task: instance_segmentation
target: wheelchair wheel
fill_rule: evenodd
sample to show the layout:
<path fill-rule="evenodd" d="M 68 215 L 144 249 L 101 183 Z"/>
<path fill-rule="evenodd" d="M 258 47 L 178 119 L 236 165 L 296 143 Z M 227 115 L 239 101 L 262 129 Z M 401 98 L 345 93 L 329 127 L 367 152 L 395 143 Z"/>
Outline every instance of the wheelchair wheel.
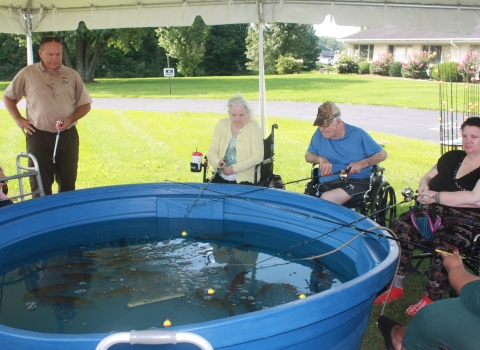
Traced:
<path fill-rule="evenodd" d="M 396 197 L 394 189 L 390 186 L 388 182 L 384 182 L 374 190 L 372 194 L 371 199 L 368 210 L 370 215 L 375 214 L 370 218 L 375 221 L 381 226 L 391 228 L 396 217 L 396 207 L 394 206 L 396 203 Z"/>
<path fill-rule="evenodd" d="M 381 209 L 389 208 L 379 214 L 381 217 L 380 221 L 382 221 L 384 227 L 392 228 L 393 224 L 396 219 L 396 206 L 395 208 L 396 201 L 396 197 L 394 189 L 387 183 L 383 190 L 381 197 Z"/>

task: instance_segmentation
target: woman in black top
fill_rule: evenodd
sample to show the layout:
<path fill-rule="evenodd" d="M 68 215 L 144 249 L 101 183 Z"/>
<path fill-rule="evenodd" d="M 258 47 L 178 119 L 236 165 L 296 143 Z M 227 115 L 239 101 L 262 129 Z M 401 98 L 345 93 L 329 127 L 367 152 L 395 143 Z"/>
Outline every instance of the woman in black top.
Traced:
<path fill-rule="evenodd" d="M 399 219 L 394 225 L 394 230 L 400 240 L 425 245 L 432 245 L 435 249 L 450 252 L 457 248 L 460 252 L 468 250 L 471 246 L 476 227 L 471 225 L 459 224 L 458 219 L 480 221 L 480 185 L 476 185 L 480 177 L 480 118 L 476 117 L 465 120 L 461 127 L 463 151 L 457 150 L 450 151 L 441 156 L 437 163 L 420 181 L 418 193 L 418 201 L 429 215 L 432 225 L 439 225 L 433 235 L 432 239 L 428 240 L 428 235 L 421 235 L 414 222 L 410 212 L 402 214 Z M 412 316 L 424 306 L 442 298 L 443 294 L 449 285 L 447 273 L 443 266 L 441 255 L 435 253 L 429 270 L 428 281 L 424 297 L 417 303 L 407 308 L 406 313 Z M 402 242 L 400 266 L 387 302 L 404 297 L 403 282 L 410 266 L 414 245 Z M 383 303 L 387 297 L 387 291 L 374 299 L 377 305 Z"/>

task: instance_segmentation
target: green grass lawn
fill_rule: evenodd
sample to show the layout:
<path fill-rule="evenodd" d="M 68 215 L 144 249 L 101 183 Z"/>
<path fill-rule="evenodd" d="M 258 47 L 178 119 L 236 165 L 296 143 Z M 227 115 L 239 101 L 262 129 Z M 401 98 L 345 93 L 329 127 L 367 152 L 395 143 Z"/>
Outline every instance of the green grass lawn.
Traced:
<path fill-rule="evenodd" d="M 266 99 L 274 101 L 292 101 L 315 102 L 333 101 L 337 103 L 366 105 L 387 106 L 431 110 L 439 110 L 439 82 L 431 81 L 361 75 L 320 74 L 316 72 L 302 74 L 290 75 L 276 75 L 266 76 Z M 242 92 L 246 99 L 253 100 L 258 100 L 258 76 L 238 76 L 236 77 L 202 77 L 180 78 L 156 78 L 134 79 L 99 79 L 94 83 L 86 85 L 93 98 L 164 98 L 187 99 L 220 99 L 227 100 L 237 92 Z M 457 84 L 452 87 L 456 99 L 463 102 L 464 84 Z M 3 92 L 8 83 L 0 81 L 0 91 Z M 170 96 L 170 82 L 172 86 L 172 95 Z"/>
<path fill-rule="evenodd" d="M 79 189 L 102 186 L 131 183 L 145 183 L 169 181 L 186 182 L 200 182 L 202 174 L 188 171 L 192 152 L 197 149 L 205 154 L 209 146 L 215 124 L 227 114 L 205 113 L 168 113 L 110 110 L 93 110 L 79 124 L 81 150 L 77 185 Z M 287 101 L 320 101 L 331 100 L 340 103 L 382 105 L 426 109 L 436 109 L 438 102 L 438 83 L 434 82 L 371 77 L 310 74 L 285 76 L 267 76 L 267 99 Z M 417 189 L 419 178 L 430 169 L 440 156 L 437 144 L 385 134 L 371 133 L 375 140 L 385 145 L 388 157 L 384 163 L 387 179 L 397 192 L 397 196 L 401 201 L 401 188 L 408 186 Z M 287 186 L 287 190 L 303 193 L 305 181 L 295 182 L 310 175 L 310 166 L 303 158 L 314 129 L 309 121 L 269 117 L 267 122 L 279 124 L 275 139 L 275 172 L 281 175 L 285 182 L 293 182 Z M 258 99 L 258 77 L 172 78 L 172 98 L 229 99 L 236 91 L 241 91 L 247 99 Z M 103 80 L 87 86 L 93 97 L 131 97 L 168 98 L 168 79 L 159 79 Z M 15 156 L 25 149 L 24 137 L 7 112 L 0 109 L 0 162 L 8 175 L 15 172 Z M 407 293 L 406 298 L 386 306 L 385 314 L 405 324 L 409 321 L 403 310 L 421 298 L 425 284 L 425 277 L 409 276 L 406 281 Z M 383 341 L 375 323 L 382 308 L 374 307 L 367 331 L 363 339 L 362 350 L 384 349 Z M 14 180 L 9 185 L 12 194 L 18 193 L 18 185 Z M 408 210 L 408 204 L 399 207 L 399 213 Z M 0 92 L 8 85 L 0 82 Z"/>

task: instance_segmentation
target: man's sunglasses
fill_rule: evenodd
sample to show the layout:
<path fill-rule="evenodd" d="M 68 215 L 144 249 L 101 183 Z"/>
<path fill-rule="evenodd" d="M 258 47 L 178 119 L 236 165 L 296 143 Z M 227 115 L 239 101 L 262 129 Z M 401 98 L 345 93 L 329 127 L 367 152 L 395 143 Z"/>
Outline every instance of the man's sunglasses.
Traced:
<path fill-rule="evenodd" d="M 61 38 L 53 36 L 46 36 L 41 39 L 40 44 L 44 44 L 45 43 L 54 41 L 58 43 L 63 43 L 63 40 Z"/>

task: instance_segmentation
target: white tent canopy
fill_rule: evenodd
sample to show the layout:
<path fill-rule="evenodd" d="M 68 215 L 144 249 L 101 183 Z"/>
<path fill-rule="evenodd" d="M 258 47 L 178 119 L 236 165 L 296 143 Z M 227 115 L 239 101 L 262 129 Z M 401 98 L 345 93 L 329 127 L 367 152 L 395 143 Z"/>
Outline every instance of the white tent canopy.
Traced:
<path fill-rule="evenodd" d="M 313 24 L 320 24 L 330 14 L 338 25 L 369 27 L 385 27 L 446 32 L 469 33 L 480 23 L 480 4 L 478 0 L 465 0 L 460 5 L 458 0 L 406 0 L 400 1 L 370 0 L 262 0 L 149 0 L 143 1 L 121 0 L 51 0 L 47 1 L 27 0 L 0 0 L 0 32 L 9 33 L 26 34 L 30 26 L 26 19 L 31 17 L 31 30 L 36 32 L 70 30 L 76 30 L 79 22 L 83 20 L 89 29 L 136 27 L 187 26 L 192 24 L 196 16 L 201 16 L 207 25 L 241 23 L 258 23 L 260 12 L 263 23 L 278 22 Z"/>
<path fill-rule="evenodd" d="M 471 33 L 480 22 L 480 9 L 479 0 L 464 0 L 461 4 L 456 0 L 408 0 L 387 2 L 383 0 L 202 0 L 148 0 L 144 1 L 120 0 L 52 0 L 45 2 L 34 0 L 0 0 L 0 32 L 5 33 L 27 34 L 27 61 L 32 64 L 33 58 L 31 40 L 31 32 L 61 31 L 76 30 L 80 21 L 84 21 L 88 29 L 147 27 L 188 26 L 192 24 L 196 16 L 201 16 L 207 25 L 243 23 L 258 23 L 260 28 L 259 39 L 259 56 L 260 68 L 259 90 L 261 127 L 264 131 L 265 103 L 265 90 L 263 66 L 263 24 L 273 22 L 312 24 L 321 24 L 328 14 L 339 25 L 380 28 L 381 27 L 444 32 Z"/>

